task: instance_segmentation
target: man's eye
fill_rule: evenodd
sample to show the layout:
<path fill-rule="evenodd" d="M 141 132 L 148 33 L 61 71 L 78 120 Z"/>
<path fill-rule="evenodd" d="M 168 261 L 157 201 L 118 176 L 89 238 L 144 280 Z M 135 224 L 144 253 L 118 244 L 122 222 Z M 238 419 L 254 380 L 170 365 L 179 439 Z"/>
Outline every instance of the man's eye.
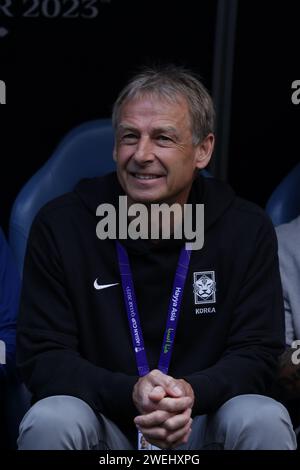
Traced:
<path fill-rule="evenodd" d="M 167 142 L 171 141 L 171 138 L 167 136 L 163 135 L 160 135 L 156 138 L 158 138 L 158 140 L 162 141 Z"/>
<path fill-rule="evenodd" d="M 122 140 L 126 142 L 129 142 L 136 141 L 137 137 L 135 134 L 129 133 L 128 134 L 124 134 L 122 137 Z"/>

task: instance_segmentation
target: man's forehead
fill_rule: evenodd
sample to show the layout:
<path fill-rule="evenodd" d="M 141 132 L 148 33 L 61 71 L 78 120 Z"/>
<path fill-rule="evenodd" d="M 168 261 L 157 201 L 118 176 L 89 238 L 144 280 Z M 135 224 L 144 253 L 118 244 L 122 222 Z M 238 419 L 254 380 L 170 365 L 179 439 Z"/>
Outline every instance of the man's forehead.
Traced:
<path fill-rule="evenodd" d="M 189 110 L 185 100 L 174 100 L 160 99 L 156 97 L 146 95 L 141 97 L 131 99 L 126 101 L 123 105 L 120 111 L 118 128 L 131 128 L 138 127 L 143 121 L 151 124 L 152 127 L 159 128 L 172 132 L 176 130 L 178 125 L 182 125 L 183 122 L 189 121 Z"/>
<path fill-rule="evenodd" d="M 167 132 L 171 134 L 176 134 L 178 130 L 175 126 L 170 125 L 161 123 L 157 124 L 153 123 L 151 127 L 152 132 L 157 132 L 155 133 L 162 132 Z M 132 123 L 128 121 L 128 122 L 125 120 L 120 123 L 118 127 L 120 131 L 136 130 L 139 126 Z"/>

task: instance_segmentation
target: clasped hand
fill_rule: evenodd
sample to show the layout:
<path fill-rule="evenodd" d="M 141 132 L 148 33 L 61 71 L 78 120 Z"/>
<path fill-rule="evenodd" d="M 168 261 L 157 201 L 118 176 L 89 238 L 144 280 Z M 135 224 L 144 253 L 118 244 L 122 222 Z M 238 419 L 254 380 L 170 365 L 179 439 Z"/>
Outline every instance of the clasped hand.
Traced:
<path fill-rule="evenodd" d="M 147 441 L 161 448 L 175 448 L 187 442 L 191 432 L 191 427 L 192 421 L 191 414 L 194 401 L 194 393 L 190 384 L 182 379 L 176 379 L 163 373 L 158 370 L 152 370 L 149 374 L 139 379 L 135 385 L 133 391 L 133 400 L 136 407 L 141 414 L 135 417 L 134 421 L 137 427 L 142 433 Z"/>

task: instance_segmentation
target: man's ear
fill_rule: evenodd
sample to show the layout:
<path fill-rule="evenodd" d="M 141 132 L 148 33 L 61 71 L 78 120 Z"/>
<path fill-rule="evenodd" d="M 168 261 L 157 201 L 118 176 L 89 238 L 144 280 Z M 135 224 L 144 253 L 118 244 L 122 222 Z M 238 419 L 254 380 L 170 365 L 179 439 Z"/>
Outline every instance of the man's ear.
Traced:
<path fill-rule="evenodd" d="M 213 152 L 215 139 L 213 134 L 211 133 L 204 138 L 202 142 L 197 145 L 196 156 L 196 165 L 198 169 L 202 169 L 206 167 L 208 164 L 211 158 Z"/>
<path fill-rule="evenodd" d="M 117 159 L 117 154 L 116 147 L 114 144 L 113 153 L 113 159 L 116 163 Z"/>

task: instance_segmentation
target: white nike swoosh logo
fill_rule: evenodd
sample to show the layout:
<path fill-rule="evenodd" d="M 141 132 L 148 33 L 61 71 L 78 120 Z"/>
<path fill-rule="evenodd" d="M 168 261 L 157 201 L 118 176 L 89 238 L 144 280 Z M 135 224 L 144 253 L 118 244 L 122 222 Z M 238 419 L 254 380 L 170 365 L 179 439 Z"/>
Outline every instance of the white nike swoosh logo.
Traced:
<path fill-rule="evenodd" d="M 108 284 L 102 285 L 98 284 L 98 278 L 96 278 L 96 280 L 94 282 L 94 288 L 97 290 L 99 290 L 114 286 L 120 284 L 118 283 Z"/>

